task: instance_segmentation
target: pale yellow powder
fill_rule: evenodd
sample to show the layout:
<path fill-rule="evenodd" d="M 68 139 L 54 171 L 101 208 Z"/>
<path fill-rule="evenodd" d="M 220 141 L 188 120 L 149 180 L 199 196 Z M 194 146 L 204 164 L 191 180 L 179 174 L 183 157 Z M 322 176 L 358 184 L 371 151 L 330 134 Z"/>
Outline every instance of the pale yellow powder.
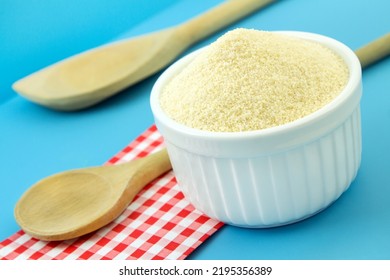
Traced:
<path fill-rule="evenodd" d="M 233 132 L 263 129 L 284 124 L 303 117 L 321 108 L 335 98 L 345 86 L 348 79 L 348 68 L 339 56 L 329 49 L 317 43 L 281 34 L 240 28 L 229 32 L 222 36 L 202 52 L 182 71 L 166 85 L 160 97 L 160 103 L 162 108 L 170 117 L 178 122 L 190 127 L 208 131 L 227 132 Z"/>

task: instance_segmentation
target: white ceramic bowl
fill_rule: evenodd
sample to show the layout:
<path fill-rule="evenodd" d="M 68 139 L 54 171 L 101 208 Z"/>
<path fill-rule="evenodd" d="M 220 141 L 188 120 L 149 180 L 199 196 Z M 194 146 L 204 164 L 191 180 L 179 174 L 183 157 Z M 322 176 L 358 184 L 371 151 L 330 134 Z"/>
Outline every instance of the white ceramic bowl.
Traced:
<path fill-rule="evenodd" d="M 343 44 L 331 38 L 311 33 L 288 31 L 282 33 L 318 42 L 332 49 L 344 59 L 350 71 L 350 78 L 344 90 L 332 102 L 310 115 L 287 124 L 262 130 L 230 133 L 201 131 L 180 124 L 169 118 L 160 107 L 159 96 L 164 85 L 185 67 L 201 50 L 195 51 L 176 62 L 161 75 L 154 86 L 151 95 L 151 106 L 157 127 L 164 138 L 177 181 L 186 198 L 199 210 L 211 217 L 232 225 L 247 227 L 270 227 L 291 223 L 308 217 L 324 209 L 337 199 L 350 185 L 357 173 L 361 159 L 361 143 L 360 100 L 362 92 L 360 63 L 353 51 Z"/>

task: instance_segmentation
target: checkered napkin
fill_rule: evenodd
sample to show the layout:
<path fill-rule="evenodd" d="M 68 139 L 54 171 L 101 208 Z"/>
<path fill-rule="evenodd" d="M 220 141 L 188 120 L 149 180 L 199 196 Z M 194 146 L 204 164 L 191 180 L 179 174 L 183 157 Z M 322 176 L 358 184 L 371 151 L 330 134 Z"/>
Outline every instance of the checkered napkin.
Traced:
<path fill-rule="evenodd" d="M 73 240 L 45 242 L 31 237 L 21 230 L 0 243 L 0 259 L 31 259 L 35 260 L 52 259 L 76 259 L 89 260 L 104 259 L 117 260 L 132 259 L 156 260 L 170 259 L 177 260 L 185 258 L 204 241 L 222 226 L 221 222 L 213 220 L 198 211 L 184 199 L 183 195 L 178 188 L 173 172 L 171 171 L 148 184 L 128 207 L 115 221 L 95 232 Z M 163 140 L 156 127 L 152 126 L 105 164 L 115 164 L 128 161 L 136 158 L 145 156 L 160 149 L 163 145 Z"/>

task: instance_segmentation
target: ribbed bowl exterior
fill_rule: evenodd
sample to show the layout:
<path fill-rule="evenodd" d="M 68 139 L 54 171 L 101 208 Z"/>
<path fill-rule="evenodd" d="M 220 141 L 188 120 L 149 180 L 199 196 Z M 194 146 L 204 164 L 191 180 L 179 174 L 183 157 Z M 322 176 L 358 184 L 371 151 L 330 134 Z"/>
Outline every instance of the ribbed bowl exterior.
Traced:
<path fill-rule="evenodd" d="M 245 227 L 271 227 L 291 223 L 311 216 L 330 205 L 350 186 L 358 171 L 361 159 L 361 139 L 360 100 L 362 92 L 360 63 L 353 51 L 338 41 L 318 34 L 299 32 L 284 32 L 294 36 L 314 40 L 331 48 L 344 59 L 350 70 L 350 78 L 344 90 L 330 103 L 319 110 L 303 118 L 284 125 L 263 130 L 232 133 L 217 133 L 197 130 L 182 125 L 169 118 L 159 106 L 159 95 L 164 85 L 191 61 L 199 50 L 186 56 L 167 69 L 159 78 L 153 88 L 151 95 L 151 106 L 157 127 L 164 138 L 178 184 L 187 199 L 198 209 L 207 215 L 228 224 Z"/>
<path fill-rule="evenodd" d="M 320 211 L 336 200 L 349 186 L 357 174 L 361 159 L 361 148 L 360 111 L 357 107 L 352 115 L 340 126 L 331 132 L 316 140 L 296 147 L 288 151 L 272 154 L 240 158 L 218 158 L 200 155 L 185 150 L 166 140 L 166 143 L 178 183 L 187 199 L 198 209 L 211 217 L 232 225 L 247 227 L 268 227 L 286 224 L 306 218 Z"/>

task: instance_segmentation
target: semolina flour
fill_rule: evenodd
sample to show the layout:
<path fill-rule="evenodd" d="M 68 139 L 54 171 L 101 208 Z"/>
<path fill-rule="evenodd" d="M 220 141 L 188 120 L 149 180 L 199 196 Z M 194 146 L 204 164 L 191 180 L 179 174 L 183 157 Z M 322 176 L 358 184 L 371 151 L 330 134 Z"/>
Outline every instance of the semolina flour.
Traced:
<path fill-rule="evenodd" d="M 219 132 L 233 132 L 263 129 L 288 123 L 303 117 L 316 111 L 334 99 L 346 85 L 349 74 L 347 66 L 341 58 L 331 50 L 317 43 L 277 33 L 239 28 L 229 32 L 222 36 L 203 51 L 185 68 L 166 85 L 160 97 L 161 106 L 168 116 L 180 123 L 196 129 Z"/>

